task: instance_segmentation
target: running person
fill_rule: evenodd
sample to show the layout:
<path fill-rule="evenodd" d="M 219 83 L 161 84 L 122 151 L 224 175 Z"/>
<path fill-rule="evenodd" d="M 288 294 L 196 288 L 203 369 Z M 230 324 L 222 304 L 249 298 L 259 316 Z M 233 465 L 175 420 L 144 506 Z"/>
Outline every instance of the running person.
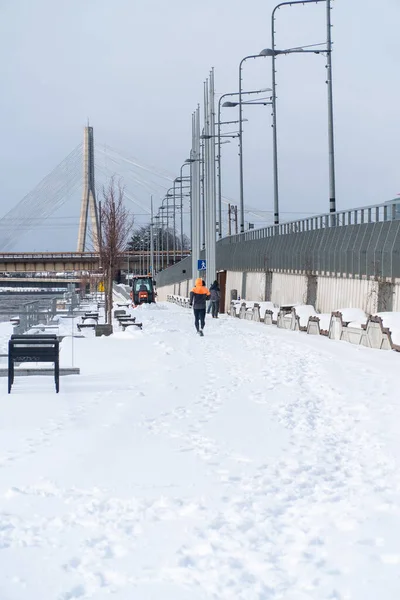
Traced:
<path fill-rule="evenodd" d="M 203 337 L 203 331 L 205 324 L 206 307 L 206 303 L 210 298 L 210 293 L 208 289 L 201 278 L 197 278 L 195 287 L 190 291 L 190 307 L 193 306 L 195 319 L 195 327 L 197 332 Z"/>

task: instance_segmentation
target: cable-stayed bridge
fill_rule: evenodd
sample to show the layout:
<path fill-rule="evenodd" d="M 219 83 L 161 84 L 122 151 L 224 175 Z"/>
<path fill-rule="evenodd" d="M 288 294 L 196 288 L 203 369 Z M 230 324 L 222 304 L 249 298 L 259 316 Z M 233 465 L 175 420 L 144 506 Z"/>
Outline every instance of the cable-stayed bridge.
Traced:
<path fill-rule="evenodd" d="M 78 244 L 80 251 L 95 251 L 96 242 L 92 234 L 83 237 L 82 227 L 94 223 L 93 219 L 87 220 L 86 209 L 96 208 L 98 200 L 102 198 L 103 188 L 113 176 L 120 179 L 125 189 L 124 194 L 126 202 L 134 216 L 136 225 L 144 224 L 150 222 L 150 196 L 158 197 L 164 194 L 173 178 L 166 172 L 162 172 L 150 166 L 141 164 L 134 158 L 125 156 L 115 149 L 104 145 L 93 145 L 93 128 L 86 127 L 84 142 L 79 144 L 15 206 L 0 218 L 0 252 L 23 251 L 71 251 L 76 249 Z M 95 202 L 94 207 L 85 205 L 87 192 Z M 77 242 L 79 234 L 82 238 Z"/>
<path fill-rule="evenodd" d="M 107 186 L 112 176 L 120 180 L 124 188 L 124 195 L 126 206 L 133 214 L 136 228 L 150 223 L 151 203 L 152 195 L 156 208 L 171 186 L 175 175 L 152 165 L 145 164 L 133 156 L 129 156 L 109 145 L 95 143 L 92 127 L 85 127 L 84 141 L 80 143 L 49 173 L 10 210 L 0 217 L 0 252 L 71 252 L 75 250 L 92 252 L 96 250 L 95 236 L 92 231 L 95 220 L 93 211 L 103 196 L 103 188 Z M 250 219 L 255 223 L 266 224 L 271 213 L 260 211 L 249 206 L 247 211 Z M 190 211 L 189 200 L 186 196 L 183 212 L 183 229 L 186 236 L 190 237 Z M 228 204 L 237 202 L 233 199 L 223 197 L 223 202 L 226 207 L 226 221 L 228 218 Z M 92 206 L 85 199 L 91 191 L 96 205 Z M 226 233 L 229 225 L 225 222 Z"/>

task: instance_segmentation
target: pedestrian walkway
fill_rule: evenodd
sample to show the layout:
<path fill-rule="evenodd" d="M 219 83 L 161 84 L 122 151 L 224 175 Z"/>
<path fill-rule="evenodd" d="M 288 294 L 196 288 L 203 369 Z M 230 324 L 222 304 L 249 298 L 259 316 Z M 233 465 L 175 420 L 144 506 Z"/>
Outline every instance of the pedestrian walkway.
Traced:
<path fill-rule="evenodd" d="M 397 380 L 400 356 L 282 330 L 221 315 L 218 320 L 207 317 L 204 338 L 195 334 L 192 311 L 174 305 L 162 304 L 135 309 L 144 329 L 119 331 L 110 337 L 74 339 L 74 360 L 82 375 L 65 377 L 57 396 L 51 378 L 16 378 L 11 397 L 7 393 L 5 379 L 0 398 L 0 598 L 16 600 L 69 600 L 85 598 L 127 600 L 203 600 L 207 599 L 342 600 L 393 600 L 400 596 L 398 534 L 400 523 L 400 443 L 397 438 L 400 408 Z M 62 341 L 61 366 L 70 366 L 72 338 Z"/>

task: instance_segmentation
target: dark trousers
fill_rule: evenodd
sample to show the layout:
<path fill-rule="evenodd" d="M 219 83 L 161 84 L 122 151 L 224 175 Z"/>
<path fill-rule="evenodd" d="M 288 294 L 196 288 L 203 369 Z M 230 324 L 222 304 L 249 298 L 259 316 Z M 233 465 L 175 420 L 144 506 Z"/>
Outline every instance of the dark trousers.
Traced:
<path fill-rule="evenodd" d="M 205 325 L 205 321 L 206 309 L 194 309 L 195 322 L 195 326 L 197 331 L 199 330 L 199 320 L 200 322 L 201 329 L 203 329 Z"/>
<path fill-rule="evenodd" d="M 219 306 L 219 300 L 216 300 L 211 302 L 212 310 L 212 315 L 213 317 L 217 317 L 218 316 Z"/>

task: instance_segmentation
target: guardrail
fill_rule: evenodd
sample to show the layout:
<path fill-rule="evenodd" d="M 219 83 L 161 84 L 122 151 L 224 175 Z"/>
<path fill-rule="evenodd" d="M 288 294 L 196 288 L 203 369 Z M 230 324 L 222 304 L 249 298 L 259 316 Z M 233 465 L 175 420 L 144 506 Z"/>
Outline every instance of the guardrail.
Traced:
<path fill-rule="evenodd" d="M 396 220 L 400 220 L 400 200 L 392 203 L 383 203 L 371 206 L 363 207 L 332 213 L 323 214 L 294 221 L 282 223 L 229 236 L 222 238 L 219 243 L 223 245 L 226 244 L 237 243 L 241 241 L 250 241 L 282 235 L 312 231 L 334 227 L 340 227 L 370 223 L 378 223 Z"/>
<path fill-rule="evenodd" d="M 19 260 L 23 261 L 29 259 L 55 260 L 59 259 L 62 260 L 69 259 L 76 260 L 99 259 L 99 253 L 93 252 L 16 252 L 12 253 L 0 253 L 0 261 L 15 260 Z M 130 257 L 150 256 L 151 252 L 146 250 L 142 251 L 127 251 L 122 254 L 123 259 Z M 172 249 L 169 251 L 157 251 L 157 255 L 169 255 L 172 257 L 173 253 Z M 186 250 L 182 252 L 178 251 L 179 256 L 183 255 L 185 257 L 190 255 L 190 251 Z"/>
<path fill-rule="evenodd" d="M 189 302 L 190 302 L 189 298 L 176 295 L 167 295 L 167 301 L 170 302 L 174 303 L 185 308 L 189 308 Z"/>
<path fill-rule="evenodd" d="M 96 259 L 100 258 L 98 253 L 88 252 L 81 253 L 77 252 L 19 252 L 17 253 L 0 253 L 0 261 L 15 260 L 19 260 L 23 261 L 29 259 L 36 259 L 34 260 L 43 259 L 41 260 L 69 259 L 80 260 L 78 259 L 86 260 L 91 258 Z"/>

